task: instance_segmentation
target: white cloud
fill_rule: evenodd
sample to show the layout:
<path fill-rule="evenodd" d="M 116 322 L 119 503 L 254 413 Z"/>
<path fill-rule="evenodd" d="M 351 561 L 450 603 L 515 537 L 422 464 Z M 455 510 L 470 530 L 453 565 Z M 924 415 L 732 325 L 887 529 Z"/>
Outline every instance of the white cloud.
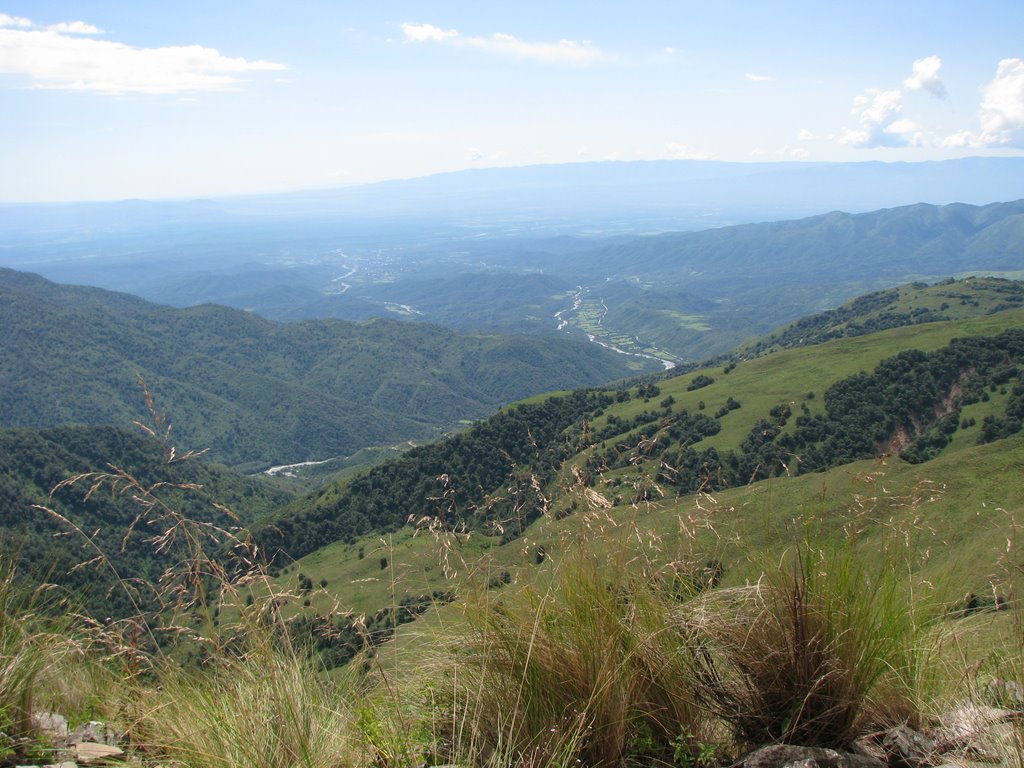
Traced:
<path fill-rule="evenodd" d="M 900 118 L 889 123 L 885 129 L 886 133 L 901 135 L 915 135 L 922 132 L 922 126 L 907 118 Z"/>
<path fill-rule="evenodd" d="M 455 29 L 445 30 L 430 24 L 419 24 L 403 23 L 401 26 L 404 36 L 407 41 L 417 42 L 432 41 L 442 41 L 448 38 L 454 38 L 460 35 Z"/>
<path fill-rule="evenodd" d="M 686 159 L 709 160 L 717 159 L 715 153 L 710 151 L 696 150 L 684 144 L 672 142 L 666 142 L 664 155 L 671 159 Z"/>
<path fill-rule="evenodd" d="M 941 141 L 940 145 L 944 148 L 958 148 L 977 147 L 981 145 L 978 142 L 975 134 L 968 130 L 961 130 L 956 133 L 946 137 Z"/>
<path fill-rule="evenodd" d="M 493 53 L 544 62 L 553 62 L 586 65 L 607 58 L 605 54 L 588 41 L 579 42 L 564 39 L 555 43 L 523 41 L 511 35 L 496 33 L 488 37 L 473 37 L 465 39 L 465 44 Z"/>
<path fill-rule="evenodd" d="M 164 94 L 230 90 L 238 85 L 238 75 L 251 72 L 285 70 L 285 65 L 274 62 L 223 56 L 218 50 L 197 45 L 170 46 L 158 48 L 139 48 L 119 42 L 72 36 L 100 32 L 84 22 L 66 22 L 42 30 L 0 27 L 0 75 L 24 76 L 34 88 L 93 92 L 111 95 L 131 93 Z"/>
<path fill-rule="evenodd" d="M 781 157 L 796 158 L 804 158 L 808 157 L 810 153 L 806 148 L 800 147 L 794 147 L 790 145 L 786 145 L 776 151 L 775 154 Z"/>
<path fill-rule="evenodd" d="M 816 138 L 814 134 L 809 129 L 805 128 L 801 128 L 798 134 L 797 139 L 802 142 L 814 140 Z"/>
<path fill-rule="evenodd" d="M 89 35 L 94 34 L 102 34 L 104 31 L 90 24 L 80 21 L 73 21 L 71 22 L 60 22 L 47 27 L 48 30 L 60 33 Z"/>
<path fill-rule="evenodd" d="M 933 55 L 913 61 L 913 74 L 904 80 L 904 86 L 912 91 L 925 90 L 940 98 L 945 98 L 947 94 L 945 86 L 938 74 L 942 64 L 941 58 Z"/>
<path fill-rule="evenodd" d="M 407 42 L 436 42 L 475 48 L 493 54 L 545 62 L 565 63 L 577 65 L 586 65 L 611 57 L 588 41 L 578 41 L 563 39 L 556 42 L 535 42 L 525 41 L 508 34 L 495 33 L 488 37 L 480 36 L 464 36 L 455 29 L 445 30 L 430 24 L 420 24 L 402 23 L 402 30 Z"/>
<path fill-rule="evenodd" d="M 663 49 L 665 54 L 671 55 L 675 54 L 677 51 L 677 49 L 673 47 L 666 47 Z"/>
<path fill-rule="evenodd" d="M 475 148 L 470 148 L 467 152 L 467 157 L 470 162 L 477 162 L 482 159 L 484 155 L 479 149 Z"/>
<path fill-rule="evenodd" d="M 28 18 L 11 16 L 4 13 L 0 13 L 0 28 L 5 27 L 27 28 L 32 26 L 32 22 Z"/>
<path fill-rule="evenodd" d="M 1024 146 L 1024 60 L 1017 58 L 1000 60 L 996 76 L 984 89 L 980 115 L 983 136 L 989 137 L 988 143 Z"/>
<path fill-rule="evenodd" d="M 757 82 L 770 82 L 776 79 L 774 76 L 769 75 L 757 74 L 747 72 L 749 73 L 745 73 L 745 78 L 750 81 Z"/>
<path fill-rule="evenodd" d="M 943 139 L 942 146 L 956 148 L 970 147 L 974 148 L 1002 146 L 1024 148 L 1024 60 L 1017 58 L 1000 60 L 995 78 L 984 86 L 982 100 L 979 111 L 980 132 L 962 130 Z"/>
<path fill-rule="evenodd" d="M 852 113 L 859 117 L 859 129 L 846 129 L 843 135 L 838 140 L 840 144 L 860 148 L 919 146 L 923 141 L 923 135 L 920 128 L 911 121 L 902 117 L 902 93 L 897 90 L 883 90 L 874 88 L 868 90 L 862 95 L 855 98 Z"/>

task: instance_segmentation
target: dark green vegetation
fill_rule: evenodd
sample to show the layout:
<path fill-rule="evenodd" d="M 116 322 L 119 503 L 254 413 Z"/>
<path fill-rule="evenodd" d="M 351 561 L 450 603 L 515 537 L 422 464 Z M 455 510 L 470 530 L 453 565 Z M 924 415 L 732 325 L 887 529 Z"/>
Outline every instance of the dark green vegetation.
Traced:
<path fill-rule="evenodd" d="M 143 434 L 110 427 L 74 426 L 40 430 L 23 428 L 0 430 L 0 555 L 21 562 L 19 577 L 56 582 L 71 609 L 84 609 L 97 616 L 126 616 L 135 610 L 118 581 L 118 574 L 134 585 L 155 582 L 163 570 L 174 563 L 174 553 L 156 553 L 153 538 L 165 532 L 159 510 L 139 508 L 139 488 L 161 488 L 161 495 L 184 515 L 233 531 L 286 502 L 289 496 L 260 481 L 242 477 L 223 466 L 204 461 L 170 461 L 166 446 Z M 130 587 L 140 605 L 151 610 L 153 596 L 141 587 Z M 109 474 L 113 480 L 89 494 L 99 474 Z M 78 483 L 52 491 L 72 476 L 90 473 Z M 81 563 L 92 560 L 102 553 L 109 562 L 95 562 L 89 568 L 75 569 Z M 130 476 L 139 482 L 139 487 L 127 481 Z"/>
<path fill-rule="evenodd" d="M 176 442 L 210 449 L 215 459 L 232 464 L 269 465 L 349 455 L 361 448 L 441 434 L 462 419 L 481 418 L 503 404 L 541 391 L 594 384 L 626 375 L 632 370 L 623 356 L 567 339 L 487 335 L 463 336 L 432 326 L 381 320 L 360 324 L 332 320 L 279 324 L 245 312 L 209 305 L 179 311 L 99 289 L 59 286 L 31 274 L 0 270 L 0 325 L 5 329 L 0 344 L 0 426 L 52 426 L 69 423 L 128 425 L 144 405 L 137 380 L 142 375 L 161 409 L 173 417 Z"/>
<path fill-rule="evenodd" d="M 260 527 L 258 539 L 267 551 L 281 550 L 282 556 L 296 559 L 338 540 L 349 541 L 373 531 L 389 531 L 423 518 L 440 518 L 445 526 L 488 525 L 516 536 L 539 515 L 540 488 L 553 480 L 555 471 L 578 447 L 566 431 L 595 410 L 615 402 L 612 394 L 579 390 L 567 395 L 547 397 L 540 402 L 512 406 L 466 431 L 429 446 L 414 449 L 338 486 L 326 488 L 275 514 L 273 522 Z M 489 505 L 489 496 L 500 490 L 510 494 L 499 504 Z"/>

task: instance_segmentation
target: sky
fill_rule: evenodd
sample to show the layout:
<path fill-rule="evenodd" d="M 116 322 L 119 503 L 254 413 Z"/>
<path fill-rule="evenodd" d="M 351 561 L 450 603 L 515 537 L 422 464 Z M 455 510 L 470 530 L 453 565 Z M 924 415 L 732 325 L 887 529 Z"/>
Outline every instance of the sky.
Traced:
<path fill-rule="evenodd" d="M 976 155 L 1024 156 L 1024 3 L 1019 0 L 934 0 L 794 2 L 759 0 L 472 2 L 308 0 L 0 0 L 0 202 L 189 198 L 327 188 L 479 167 L 594 161 L 690 158 L 735 161 L 924 161 Z"/>

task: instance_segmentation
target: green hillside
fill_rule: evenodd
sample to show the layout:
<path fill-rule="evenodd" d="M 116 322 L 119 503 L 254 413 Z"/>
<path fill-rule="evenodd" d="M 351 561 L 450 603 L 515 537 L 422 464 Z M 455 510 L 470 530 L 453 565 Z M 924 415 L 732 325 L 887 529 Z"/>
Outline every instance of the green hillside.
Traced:
<path fill-rule="evenodd" d="M 993 277 L 971 277 L 958 281 L 951 278 L 934 284 L 913 283 L 861 296 L 835 309 L 805 317 L 767 336 L 742 346 L 730 356 L 735 359 L 782 349 L 815 344 L 841 337 L 862 335 L 886 329 L 949 320 L 958 320 L 990 314 L 1024 306 L 1024 282 Z"/>
<path fill-rule="evenodd" d="M 266 546 L 298 559 L 339 538 L 352 546 L 365 533 L 400 530 L 409 519 L 437 519 L 444 527 L 461 526 L 508 541 L 521 535 L 531 523 L 547 514 L 571 515 L 579 501 L 563 491 L 615 484 L 609 503 L 626 504 L 741 486 L 758 479 L 818 471 L 885 454 L 902 454 L 901 462 L 927 462 L 968 446 L 995 441 L 1020 431 L 1024 398 L 1019 366 L 1024 350 L 1024 310 L 1009 310 L 964 320 L 920 324 L 783 351 L 626 388 L 583 391 L 523 402 L 446 441 L 411 451 L 354 479 L 295 501 L 257 533 Z M 957 289 L 967 295 L 992 294 L 989 282 L 964 283 Z"/>
<path fill-rule="evenodd" d="M 293 586 L 300 572 L 315 582 L 328 581 L 328 588 L 312 596 L 312 610 L 326 611 L 336 601 L 358 613 L 370 613 L 402 596 L 442 590 L 471 591 L 487 585 L 499 589 L 505 581 L 527 583 L 588 541 L 613 556 L 619 548 L 666 562 L 677 559 L 687 562 L 722 561 L 725 585 L 756 579 L 763 559 L 778 558 L 785 550 L 808 538 L 823 546 L 852 540 L 865 559 L 876 559 L 889 536 L 905 536 L 909 556 L 921 573 L 953 598 L 970 592 L 991 595 L 993 586 L 1011 578 L 1005 540 L 1024 515 L 1024 442 L 1020 436 L 979 446 L 966 439 L 956 449 L 925 464 L 908 464 L 897 459 L 859 461 L 821 473 L 775 478 L 710 494 L 660 495 L 650 483 L 646 499 L 635 495 L 645 485 L 639 476 L 609 473 L 592 485 L 599 497 L 588 496 L 582 488 L 569 489 L 561 501 L 575 510 L 572 515 L 554 513 L 540 517 L 513 542 L 478 532 L 465 536 L 433 536 L 407 527 L 383 537 L 375 534 L 325 547 L 293 563 L 279 579 Z"/>
<path fill-rule="evenodd" d="M 220 462 L 263 466 L 350 455 L 361 448 L 437 436 L 463 419 L 481 418 L 504 403 L 543 391 L 596 384 L 635 372 L 637 363 L 593 345 L 560 338 L 463 335 L 432 326 L 381 320 L 361 324 L 332 320 L 279 324 L 245 312 L 209 305 L 175 310 L 99 289 L 59 286 L 32 275 L 0 270 L 0 319 L 5 331 L 0 344 L 0 426 L 44 427 L 70 423 L 126 425 L 136 418 L 144 405 L 138 379 L 143 376 L 160 409 L 172 418 L 178 443 L 209 448 Z"/>

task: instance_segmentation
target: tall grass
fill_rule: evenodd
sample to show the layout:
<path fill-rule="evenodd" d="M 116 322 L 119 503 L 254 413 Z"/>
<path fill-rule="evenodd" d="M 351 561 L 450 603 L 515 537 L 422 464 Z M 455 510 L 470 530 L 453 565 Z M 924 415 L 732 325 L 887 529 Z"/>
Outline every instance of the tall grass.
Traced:
<path fill-rule="evenodd" d="M 143 688 L 134 704 L 133 739 L 145 745 L 147 750 L 174 765 L 198 768 L 327 768 L 354 763 L 353 729 L 347 687 L 329 683 L 318 674 L 315 664 L 278 644 L 268 635 L 239 656 L 222 655 L 206 668 L 187 670 L 166 667 L 159 673 L 156 685 Z"/>
<path fill-rule="evenodd" d="M 559 567 L 547 589 L 530 584 L 501 602 L 482 601 L 468 610 L 466 629 L 453 641 L 450 674 L 444 707 L 450 718 L 448 728 L 453 756 L 478 764 L 569 765 L 577 762 L 593 766 L 618 764 L 626 755 L 671 762 L 680 743 L 699 737 L 704 727 L 690 695 L 692 687 L 687 660 L 671 627 L 676 601 L 669 589 L 659 589 L 630 572 L 622 563 L 610 565 L 594 557 L 575 554 Z"/>
<path fill-rule="evenodd" d="M 16 579 L 15 567 L 9 562 L 0 562 L 0 758 L 23 755 L 37 751 L 41 746 L 31 717 L 38 707 L 50 705 L 54 689 L 59 687 L 60 671 L 66 668 L 66 662 L 75 649 L 60 633 L 56 622 L 37 612 L 46 610 L 39 605 L 40 592 L 27 593 L 23 584 Z"/>
<path fill-rule="evenodd" d="M 278 588 L 242 530 L 230 529 L 183 514 L 183 495 L 207 501 L 214 518 L 234 513 L 214 500 L 204 499 L 200 486 L 166 481 L 144 483 L 126 469 L 110 465 L 107 470 L 70 476 L 54 490 L 80 486 L 86 499 L 103 489 L 136 505 L 136 516 L 123 537 L 124 547 L 143 523 L 157 532 L 135 546 L 147 545 L 170 563 L 153 583 L 144 583 L 116 571 L 108 555 L 73 521 L 46 507 L 39 507 L 79 535 L 92 554 L 84 565 L 108 570 L 135 607 L 135 614 L 104 622 L 81 615 L 79 629 L 121 677 L 119 691 L 111 692 L 106 714 L 119 720 L 130 741 L 169 765 L 226 768 L 325 768 L 352 763 L 350 701 L 354 686 L 326 680 L 315 660 L 291 636 L 285 612 L 300 596 Z M 153 427 L 139 426 L 166 445 L 166 465 L 197 459 L 203 452 L 178 452 L 170 443 L 169 422 L 156 412 L 151 395 L 142 384 Z M 20 679 L 12 681 L 12 690 L 33 691 L 25 678 L 38 668 L 26 662 Z M 28 712 L 26 705 L 10 711 Z M 19 612 L 3 613 L 5 620 Z"/>
<path fill-rule="evenodd" d="M 612 503 L 591 489 L 575 488 L 591 512 L 577 513 L 578 529 L 519 582 L 495 591 L 466 587 L 462 621 L 447 624 L 434 648 L 393 646 L 387 660 L 394 668 L 365 676 L 362 665 L 330 678 L 289 634 L 287 606 L 302 598 L 276 586 L 240 533 L 185 518 L 173 502 L 174 494 L 199 490 L 162 483 L 146 486 L 121 469 L 73 477 L 63 485 L 83 484 L 87 495 L 105 486 L 140 503 L 140 516 L 165 523 L 150 545 L 181 554 L 149 592 L 162 598 L 158 610 L 92 629 L 105 638 L 123 681 L 111 709 L 134 744 L 165 766 L 227 768 L 322 768 L 369 765 L 392 768 L 445 762 L 468 766 L 555 768 L 620 765 L 629 761 L 703 768 L 719 755 L 776 741 L 843 748 L 871 729 L 920 720 L 922 671 L 926 667 L 931 615 L 909 588 L 904 570 L 885 557 L 860 558 L 850 538 L 821 550 L 830 537 L 808 538 L 776 563 L 761 563 L 762 577 L 754 584 L 718 589 L 716 579 L 665 556 L 658 537 L 612 518 Z M 0 572 L 0 729 L 22 739 L 44 669 L 60 651 L 32 624 Z M 711 523 L 698 495 L 698 509 L 683 533 Z M 169 450 L 168 463 L 195 457 Z M 449 538 L 438 537 L 443 557 L 452 550 Z M 95 565 L 112 567 L 102 553 L 95 553 Z M 395 605 L 394 552 L 389 552 Z"/>
<path fill-rule="evenodd" d="M 754 585 L 720 590 L 708 595 L 694 614 L 690 633 L 694 641 L 697 688 L 700 700 L 713 714 L 730 724 L 741 741 L 753 745 L 782 742 L 812 746 L 845 747 L 872 727 L 906 722 L 916 724 L 919 714 L 918 684 L 923 658 L 923 625 L 904 582 L 890 567 L 865 567 L 850 546 L 831 553 L 798 547 Z"/>

